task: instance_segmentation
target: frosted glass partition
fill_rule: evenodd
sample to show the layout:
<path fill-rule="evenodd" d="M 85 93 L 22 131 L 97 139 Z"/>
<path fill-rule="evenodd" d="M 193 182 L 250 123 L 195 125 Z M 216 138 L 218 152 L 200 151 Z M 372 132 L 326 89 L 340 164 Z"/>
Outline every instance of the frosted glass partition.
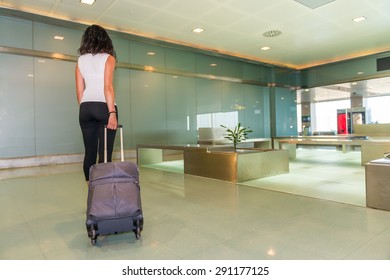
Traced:
<path fill-rule="evenodd" d="M 125 39 L 112 36 L 112 40 L 116 53 L 117 57 L 117 61 L 123 63 L 129 63 L 130 61 L 130 56 L 129 47 L 130 43 L 129 41 Z"/>
<path fill-rule="evenodd" d="M 242 125 L 245 125 L 245 119 L 244 110 L 246 109 L 245 104 L 245 95 L 243 94 L 244 90 L 244 86 L 243 84 L 227 82 L 222 82 L 222 87 L 221 102 L 222 112 L 227 112 L 238 111 L 238 118 Z"/>
<path fill-rule="evenodd" d="M 158 46 L 143 43 L 139 42 L 135 42 L 131 41 L 130 44 L 130 63 L 135 64 L 148 66 L 160 68 L 165 68 L 165 48 Z"/>
<path fill-rule="evenodd" d="M 183 71 L 189 73 L 195 73 L 195 61 L 196 57 L 194 53 L 190 52 L 186 52 L 184 51 L 167 48 L 165 52 L 166 54 L 166 68 L 169 69 L 176 71 Z"/>
<path fill-rule="evenodd" d="M 124 139 L 125 149 L 134 149 L 137 144 L 167 144 L 172 143 L 189 144 L 197 142 L 197 118 L 203 115 L 214 116 L 216 127 L 225 119 L 234 124 L 238 122 L 255 130 L 249 137 L 270 137 L 270 88 L 261 86 L 273 81 L 275 68 L 200 53 L 190 50 L 136 41 L 124 34 L 110 31 L 118 58 L 118 64 L 115 72 L 114 83 L 117 104 L 119 109 L 119 122 L 124 125 Z M 0 16 L 0 46 L 17 48 L 18 52 L 3 49 L 0 58 L 0 158 L 4 158 L 83 153 L 82 137 L 78 121 L 78 107 L 75 90 L 75 68 L 78 48 L 85 26 L 75 29 L 70 28 L 68 23 L 61 26 L 61 21 L 52 20 L 53 24 L 18 19 L 10 17 Z M 278 114 L 284 114 L 285 109 L 296 105 L 291 97 L 287 106 L 277 106 Z M 288 71 L 281 69 L 283 79 L 289 78 Z M 63 40 L 54 40 L 55 35 L 64 36 Z M 49 59 L 53 54 L 58 54 L 58 60 Z M 67 60 L 61 60 L 61 55 L 65 56 Z M 45 54 L 49 58 L 40 58 Z M 120 146 L 117 140 L 116 149 Z"/>
<path fill-rule="evenodd" d="M 276 127 L 276 136 L 297 136 L 297 107 L 295 102 L 296 98 L 296 92 L 292 90 L 279 88 L 275 88 L 275 95 Z"/>
<path fill-rule="evenodd" d="M 167 106 L 167 142 L 170 144 L 191 144 L 196 143 L 197 137 L 196 114 L 196 84 L 194 78 L 180 77 L 170 75 L 166 75 L 166 94 L 167 98 L 166 102 Z"/>
<path fill-rule="evenodd" d="M 0 45 L 3 46 L 21 48 L 28 49 L 32 49 L 32 22 L 24 20 L 16 19 L 10 17 L 0 16 Z M 12 32 L 9 31 L 12 30 Z"/>
<path fill-rule="evenodd" d="M 220 112 L 222 111 L 221 96 L 221 81 L 214 80 L 210 80 L 198 78 L 196 79 L 197 99 L 197 114 Z"/>
<path fill-rule="evenodd" d="M 269 93 L 267 88 L 260 87 L 252 85 L 243 85 L 244 89 L 244 95 L 245 103 L 244 101 L 245 110 L 243 110 L 244 114 L 245 125 L 254 131 L 248 136 L 251 138 L 255 138 L 270 137 L 270 129 L 269 125 L 270 120 L 269 105 Z"/>
<path fill-rule="evenodd" d="M 35 155 L 35 115 L 33 81 L 33 58 L 0 54 L 0 158 L 5 158 L 17 156 L 31 156 Z"/>
<path fill-rule="evenodd" d="M 242 78 L 245 80 L 249 80 L 256 81 L 265 85 L 266 85 L 271 82 L 272 82 L 272 77 L 271 73 L 272 73 L 271 69 L 267 67 L 258 67 L 260 66 L 253 64 L 247 63 L 243 65 L 243 74 Z"/>
<path fill-rule="evenodd" d="M 303 70 L 301 73 L 302 82 L 303 86 L 312 87 L 335 84 L 353 80 L 361 80 L 366 79 L 370 77 L 374 77 L 378 75 L 382 76 L 386 74 L 386 71 L 382 71 L 379 74 L 376 70 L 376 61 L 377 57 L 375 55 L 342 62 L 329 64 L 311 68 Z M 389 75 L 390 71 L 387 71 L 387 75 Z"/>
<path fill-rule="evenodd" d="M 74 79 L 75 63 L 55 60 L 50 60 L 34 59 L 35 71 L 34 77 L 35 107 L 36 150 L 36 155 L 79 153 L 83 151 L 82 138 L 78 118 L 78 106 L 76 96 Z"/>
<path fill-rule="evenodd" d="M 130 106 L 131 108 L 130 84 L 129 80 L 130 80 L 130 69 L 124 69 L 116 68 L 114 75 L 114 86 L 116 98 L 117 108 L 118 106 L 119 123 L 123 125 L 124 141 L 124 149 L 130 149 L 132 145 L 131 139 L 132 131 Z M 120 149 L 120 143 L 118 138 L 115 142 L 116 148 Z"/>
<path fill-rule="evenodd" d="M 144 72 L 132 70 L 130 74 L 131 97 L 130 114 L 131 112 L 132 141 L 132 145 L 153 143 L 166 144 L 166 107 L 165 75 L 163 74 Z"/>
<path fill-rule="evenodd" d="M 34 49 L 36 50 L 48 52 L 59 53 L 70 55 L 77 55 L 77 49 L 79 48 L 83 31 L 81 30 L 74 30 L 57 26 L 40 23 L 35 22 L 33 26 L 34 30 L 33 35 Z M 62 40 L 58 39 L 55 39 L 55 36 L 59 36 L 63 38 Z"/>
<path fill-rule="evenodd" d="M 213 75 L 225 77 L 242 78 L 243 74 L 242 63 L 238 61 L 232 61 L 228 59 L 222 59 L 222 58 L 205 55 L 197 54 L 196 57 L 196 72 L 208 75 Z"/>

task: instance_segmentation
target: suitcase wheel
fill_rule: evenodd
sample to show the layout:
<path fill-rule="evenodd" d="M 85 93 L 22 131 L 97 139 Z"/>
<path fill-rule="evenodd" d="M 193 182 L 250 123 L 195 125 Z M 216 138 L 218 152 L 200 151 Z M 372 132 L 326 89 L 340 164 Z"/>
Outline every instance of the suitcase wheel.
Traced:
<path fill-rule="evenodd" d="M 95 230 L 93 229 L 92 228 L 89 232 L 89 233 L 91 240 L 91 244 L 94 245 L 96 244 L 97 240 L 97 235 Z"/>
<path fill-rule="evenodd" d="M 135 227 L 134 231 L 135 235 L 135 236 L 137 240 L 140 239 L 142 229 L 142 225 L 140 220 L 137 219 L 133 221 L 133 223 Z"/>
<path fill-rule="evenodd" d="M 140 239 L 141 233 L 141 228 L 139 227 L 137 227 L 134 232 L 135 232 L 135 236 L 137 240 Z"/>

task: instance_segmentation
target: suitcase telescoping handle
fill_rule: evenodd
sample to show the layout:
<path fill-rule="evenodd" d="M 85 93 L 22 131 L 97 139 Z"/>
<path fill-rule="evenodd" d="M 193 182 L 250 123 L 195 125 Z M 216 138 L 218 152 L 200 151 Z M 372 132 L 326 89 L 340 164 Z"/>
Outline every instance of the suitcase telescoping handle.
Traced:
<path fill-rule="evenodd" d="M 123 136 L 123 125 L 118 124 L 117 129 L 119 129 L 120 133 L 120 142 L 121 158 L 122 163 L 124 160 L 124 153 Z M 104 126 L 104 161 L 106 164 L 107 160 L 107 126 Z"/>

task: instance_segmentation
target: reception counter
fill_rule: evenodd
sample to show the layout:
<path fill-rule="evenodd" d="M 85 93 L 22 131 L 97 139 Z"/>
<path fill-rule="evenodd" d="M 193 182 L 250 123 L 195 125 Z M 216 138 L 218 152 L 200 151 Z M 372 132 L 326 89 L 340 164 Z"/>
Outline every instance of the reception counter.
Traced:
<path fill-rule="evenodd" d="M 385 152 L 390 152 L 390 137 L 369 137 L 365 140 L 360 137 L 342 136 L 308 136 L 306 137 L 284 137 L 274 138 L 273 142 L 274 148 L 284 149 L 288 150 L 290 158 L 296 158 L 296 149 L 297 145 L 326 146 L 333 146 L 340 147 L 342 152 L 346 152 L 353 149 L 355 147 L 360 147 L 361 155 L 361 164 L 363 165 L 375 159 L 381 158 Z"/>
<path fill-rule="evenodd" d="M 165 145 L 145 144 L 137 146 L 137 161 L 139 165 L 155 164 L 163 161 L 163 150 L 178 150 L 183 151 L 184 165 L 184 173 L 188 174 L 234 182 L 240 182 L 282 174 L 289 172 L 289 162 L 288 151 L 284 150 L 249 148 L 245 148 L 234 150 L 233 148 L 225 146 L 193 145 Z"/>
<path fill-rule="evenodd" d="M 384 210 L 390 211 L 390 159 L 379 159 L 368 162 L 365 166 L 366 184 L 366 203 L 367 207 Z"/>

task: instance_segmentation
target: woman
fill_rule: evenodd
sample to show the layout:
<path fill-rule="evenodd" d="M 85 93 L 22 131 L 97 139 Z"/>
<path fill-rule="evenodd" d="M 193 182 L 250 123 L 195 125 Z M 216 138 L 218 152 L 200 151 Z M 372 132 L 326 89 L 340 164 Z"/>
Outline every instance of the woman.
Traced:
<path fill-rule="evenodd" d="M 97 155 L 99 151 L 99 163 L 104 161 L 104 126 L 107 125 L 107 161 L 111 162 L 113 148 L 118 121 L 118 114 L 115 102 L 115 94 L 113 84 L 113 78 L 116 61 L 116 54 L 112 42 L 105 29 L 97 25 L 91 25 L 85 31 L 82 37 L 80 48 L 78 50 L 80 55 L 76 67 L 76 89 L 78 102 L 80 106 L 79 113 L 79 121 L 82 132 L 85 150 L 85 155 L 83 165 L 83 169 L 86 181 L 89 182 L 89 170 L 92 165 L 96 163 Z"/>

